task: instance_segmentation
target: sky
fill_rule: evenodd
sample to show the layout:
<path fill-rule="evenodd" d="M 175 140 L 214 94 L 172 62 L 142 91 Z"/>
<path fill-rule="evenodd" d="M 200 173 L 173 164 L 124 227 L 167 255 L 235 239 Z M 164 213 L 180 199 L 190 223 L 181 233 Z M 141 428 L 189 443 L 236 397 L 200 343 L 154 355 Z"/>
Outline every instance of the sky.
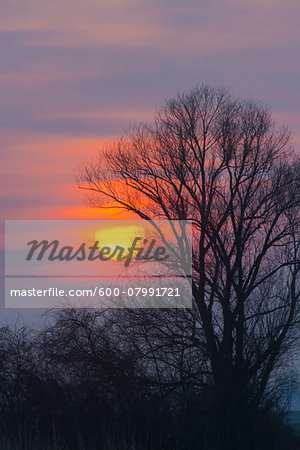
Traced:
<path fill-rule="evenodd" d="M 290 126 L 296 151 L 300 152 L 300 51 L 300 0 L 185 0 L 68 0 L 0 0 L 0 140 L 1 162 L 0 220 L 2 239 L 4 219 L 34 219 L 107 218 L 107 213 L 90 209 L 76 184 L 75 177 L 82 162 L 95 157 L 103 143 L 121 135 L 131 124 L 142 121 L 150 121 L 164 99 L 201 82 L 229 87 L 234 94 L 262 100 L 271 109 L 277 122 Z M 1 308 L 0 312 L 3 318 L 8 314 Z"/>

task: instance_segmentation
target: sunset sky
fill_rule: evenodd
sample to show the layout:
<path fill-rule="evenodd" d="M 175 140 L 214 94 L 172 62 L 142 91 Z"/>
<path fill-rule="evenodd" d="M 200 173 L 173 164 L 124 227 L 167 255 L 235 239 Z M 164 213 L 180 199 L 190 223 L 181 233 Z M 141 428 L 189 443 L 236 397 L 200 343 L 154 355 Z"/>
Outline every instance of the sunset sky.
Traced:
<path fill-rule="evenodd" d="M 201 82 L 228 87 L 236 94 L 261 100 L 270 107 L 279 123 L 286 124 L 291 128 L 296 149 L 300 151 L 300 124 L 299 120 L 300 100 L 300 5 L 299 0 L 226 0 L 218 1 L 188 0 L 184 1 L 172 0 L 59 0 L 44 2 L 40 0 L 2 0 L 0 6 L 0 135 L 1 157 L 1 224 L 6 219 L 102 218 L 107 216 L 92 210 L 86 205 L 82 192 L 77 189 L 75 179 L 78 166 L 87 158 L 95 157 L 102 143 L 120 135 L 130 124 L 141 121 L 150 121 L 163 99 Z"/>

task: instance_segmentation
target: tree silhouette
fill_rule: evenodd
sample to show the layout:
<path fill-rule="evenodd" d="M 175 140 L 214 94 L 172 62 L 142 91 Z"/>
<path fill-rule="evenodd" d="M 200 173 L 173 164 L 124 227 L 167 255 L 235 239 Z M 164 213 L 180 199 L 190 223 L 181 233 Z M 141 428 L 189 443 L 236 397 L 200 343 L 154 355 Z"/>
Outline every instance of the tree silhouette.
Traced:
<path fill-rule="evenodd" d="M 90 199 L 94 205 L 127 210 L 146 220 L 157 219 L 185 219 L 193 222 L 193 296 L 199 324 L 189 338 L 204 351 L 211 375 L 209 381 L 226 402 L 253 402 L 258 406 L 265 400 L 272 374 L 297 337 L 296 327 L 299 317 L 299 160 L 292 154 L 289 131 L 285 128 L 277 129 L 267 108 L 257 102 L 234 99 L 227 90 L 203 85 L 167 101 L 156 115 L 154 124 L 136 126 L 124 137 L 113 143 L 97 161 L 86 164 L 81 174 L 80 187 L 93 192 Z"/>

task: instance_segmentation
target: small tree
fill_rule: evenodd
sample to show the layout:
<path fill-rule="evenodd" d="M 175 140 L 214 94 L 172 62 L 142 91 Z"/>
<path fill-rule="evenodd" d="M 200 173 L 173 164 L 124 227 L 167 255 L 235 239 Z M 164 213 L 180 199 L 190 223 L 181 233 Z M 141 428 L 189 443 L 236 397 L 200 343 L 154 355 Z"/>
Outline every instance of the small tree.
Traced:
<path fill-rule="evenodd" d="M 300 203 L 299 186 L 300 165 L 291 148 L 289 131 L 285 128 L 277 129 L 269 111 L 260 103 L 234 99 L 227 90 L 201 85 L 166 102 L 156 115 L 153 124 L 137 126 L 124 137 L 110 145 L 98 160 L 85 165 L 80 178 L 80 187 L 92 192 L 91 201 L 95 206 L 116 208 L 128 211 L 143 219 L 180 219 L 191 220 L 193 224 L 193 310 L 184 312 L 185 317 L 189 317 L 189 325 L 181 331 L 187 347 L 197 349 L 207 364 L 197 372 L 198 382 L 212 386 L 217 398 L 233 410 L 250 404 L 256 408 L 265 404 L 274 385 L 276 369 L 280 369 L 298 338 L 299 301 L 299 207 Z M 172 339 L 172 328 L 167 332 Z M 178 318 L 182 318 L 183 313 L 178 313 Z M 174 330 L 174 340 L 178 330 Z"/>

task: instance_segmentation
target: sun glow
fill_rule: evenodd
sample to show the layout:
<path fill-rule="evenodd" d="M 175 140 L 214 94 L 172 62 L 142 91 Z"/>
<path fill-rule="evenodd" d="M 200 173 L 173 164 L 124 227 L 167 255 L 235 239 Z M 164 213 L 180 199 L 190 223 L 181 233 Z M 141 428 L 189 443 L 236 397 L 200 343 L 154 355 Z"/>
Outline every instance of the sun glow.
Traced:
<path fill-rule="evenodd" d="M 144 238 L 144 230 L 142 226 L 134 224 L 129 225 L 115 226 L 110 226 L 102 227 L 95 232 L 95 240 L 99 242 L 99 248 L 108 247 L 114 249 L 118 246 L 123 248 L 126 250 L 131 247 L 135 238 L 137 237 Z M 117 253 L 112 259 L 117 260 Z"/>

